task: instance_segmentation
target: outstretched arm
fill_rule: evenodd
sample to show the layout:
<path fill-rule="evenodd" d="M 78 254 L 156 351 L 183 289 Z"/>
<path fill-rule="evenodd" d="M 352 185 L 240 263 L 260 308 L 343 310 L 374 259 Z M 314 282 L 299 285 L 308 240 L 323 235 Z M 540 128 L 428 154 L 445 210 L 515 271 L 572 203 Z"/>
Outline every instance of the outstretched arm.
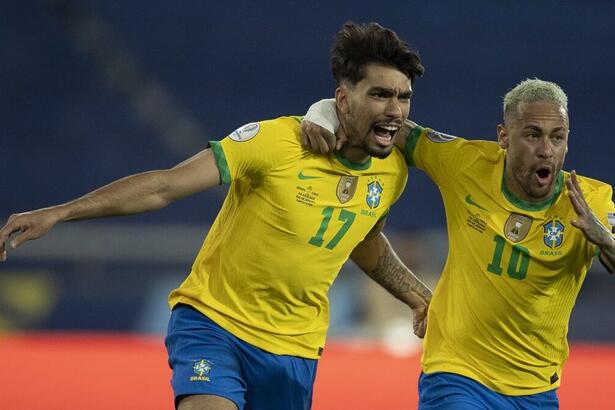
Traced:
<path fill-rule="evenodd" d="M 219 184 L 220 177 L 211 148 L 207 149 L 170 169 L 145 172 L 120 179 L 70 202 L 38 210 L 11 215 L 5 226 L 0 229 L 0 261 L 6 261 L 6 242 L 13 233 L 21 232 L 9 243 L 13 249 L 26 241 L 36 239 L 44 235 L 55 225 L 60 222 L 140 213 L 159 209 L 177 200 Z"/>
<path fill-rule="evenodd" d="M 582 230 L 587 240 L 596 245 L 600 250 L 600 259 L 605 266 L 611 273 L 615 273 L 615 238 L 608 229 L 600 221 L 595 215 L 587 203 L 579 185 L 576 172 L 573 170 L 566 182 L 568 189 L 568 196 L 577 214 L 577 219 L 572 221 L 572 225 L 581 230 Z"/>
<path fill-rule="evenodd" d="M 381 220 L 368 235 L 352 252 L 351 259 L 370 277 L 398 299 L 405 303 L 414 311 L 414 333 L 419 337 L 423 337 L 425 333 L 427 314 L 427 310 L 432 294 L 431 290 L 415 276 L 411 270 L 405 266 L 395 253 L 382 231 L 385 220 Z"/>

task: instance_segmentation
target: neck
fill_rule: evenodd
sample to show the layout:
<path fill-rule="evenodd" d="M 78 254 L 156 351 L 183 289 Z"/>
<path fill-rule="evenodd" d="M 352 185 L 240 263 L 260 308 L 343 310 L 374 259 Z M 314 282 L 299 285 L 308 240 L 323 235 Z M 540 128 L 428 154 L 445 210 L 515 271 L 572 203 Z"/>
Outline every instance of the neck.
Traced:
<path fill-rule="evenodd" d="M 370 159 L 370 155 L 365 150 L 362 145 L 356 145 L 351 142 L 357 140 L 353 134 L 355 132 L 344 114 L 337 110 L 337 114 L 340 122 L 341 129 L 346 133 L 346 141 L 342 147 L 338 151 L 339 155 L 353 163 L 360 164 L 366 163 Z"/>
<path fill-rule="evenodd" d="M 339 150 L 339 154 L 344 158 L 353 163 L 359 164 L 363 164 L 370 160 L 370 156 L 364 151 L 362 147 L 358 146 L 352 146 L 347 143 Z"/>

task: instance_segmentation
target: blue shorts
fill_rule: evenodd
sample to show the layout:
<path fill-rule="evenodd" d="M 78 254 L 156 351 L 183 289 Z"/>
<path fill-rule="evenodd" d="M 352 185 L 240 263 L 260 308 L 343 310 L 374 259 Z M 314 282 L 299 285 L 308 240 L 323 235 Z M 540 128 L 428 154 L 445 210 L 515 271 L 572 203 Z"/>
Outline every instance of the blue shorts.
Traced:
<path fill-rule="evenodd" d="M 313 387 L 318 360 L 269 353 L 239 339 L 190 306 L 181 304 L 175 307 L 172 312 L 165 341 L 169 357 L 169 365 L 173 371 L 172 382 L 176 404 L 182 396 L 201 394 L 221 396 L 234 402 L 240 410 L 291 410 L 307 410 L 311 408 Z"/>
<path fill-rule="evenodd" d="M 489 410 L 493 409 L 504 410 L 557 410 L 559 407 L 556 389 L 541 393 L 521 396 L 513 396 L 500 394 L 469 378 L 457 374 L 438 372 L 439 373 L 426 374 L 422 373 L 419 379 L 419 410 L 473 410 L 480 409 Z"/>

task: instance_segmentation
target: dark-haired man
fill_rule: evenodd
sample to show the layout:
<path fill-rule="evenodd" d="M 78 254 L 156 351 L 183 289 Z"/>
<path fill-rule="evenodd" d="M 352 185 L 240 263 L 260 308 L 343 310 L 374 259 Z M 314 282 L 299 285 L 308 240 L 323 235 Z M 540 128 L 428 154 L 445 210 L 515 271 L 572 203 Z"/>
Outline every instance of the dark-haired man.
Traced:
<path fill-rule="evenodd" d="M 426 172 L 439 188 L 444 202 L 449 235 L 448 258 L 431 302 L 422 358 L 423 371 L 419 380 L 419 410 L 511 409 L 558 409 L 556 390 L 560 383 L 562 368 L 568 356 L 567 332 L 570 315 L 581 286 L 596 254 L 609 271 L 615 271 L 615 237 L 611 234 L 615 220 L 611 185 L 561 170 L 568 148 L 569 122 L 567 96 L 556 83 L 531 78 L 518 84 L 504 96 L 503 123 L 497 126 L 498 142 L 471 140 L 455 137 L 407 123 L 408 131 L 400 132 L 397 144 L 409 164 Z M 335 104 L 328 100 L 315 118 L 326 128 L 335 129 Z"/>
<path fill-rule="evenodd" d="M 124 178 L 73 201 L 53 207 L 11 216 L 0 232 L 0 259 L 6 259 L 5 243 L 12 232 L 23 232 L 11 242 L 13 246 L 42 236 L 58 222 L 143 212 L 162 208 L 169 203 L 218 184 L 230 183 L 229 193 L 193 265 L 190 276 L 168 297 L 172 310 L 166 341 L 177 408 L 182 409 L 225 409 L 281 410 L 310 408 L 317 361 L 323 351 L 328 323 L 328 290 L 343 263 L 350 258 L 372 278 L 413 309 L 415 334 L 424 335 L 426 309 L 431 293 L 396 256 L 381 231 L 389 208 L 403 192 L 407 176 L 403 155 L 393 149 L 393 138 L 409 114 L 412 81 L 424 72 L 419 59 L 395 33 L 376 24 L 358 25 L 347 23 L 338 34 L 332 53 L 332 66 L 342 121 L 348 125 L 348 142 L 335 157 L 321 157 L 300 147 L 300 118 L 286 117 L 245 125 L 202 152 L 171 169 L 143 173 Z"/>

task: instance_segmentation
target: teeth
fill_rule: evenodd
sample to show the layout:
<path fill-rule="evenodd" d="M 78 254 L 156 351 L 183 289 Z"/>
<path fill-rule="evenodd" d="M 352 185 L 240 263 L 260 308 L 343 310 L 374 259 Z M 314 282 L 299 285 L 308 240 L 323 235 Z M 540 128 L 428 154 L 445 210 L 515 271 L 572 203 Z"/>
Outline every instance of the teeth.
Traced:
<path fill-rule="evenodd" d="M 379 127 L 391 132 L 396 131 L 400 128 L 396 126 L 386 125 L 379 125 Z"/>

